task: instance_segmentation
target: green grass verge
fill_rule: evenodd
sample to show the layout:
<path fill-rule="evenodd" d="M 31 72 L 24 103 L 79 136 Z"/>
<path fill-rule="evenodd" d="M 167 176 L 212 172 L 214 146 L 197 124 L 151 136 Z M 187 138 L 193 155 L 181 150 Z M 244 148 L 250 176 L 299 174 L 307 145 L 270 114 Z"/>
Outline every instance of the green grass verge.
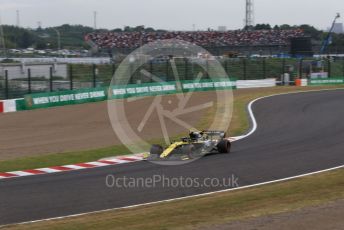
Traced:
<path fill-rule="evenodd" d="M 82 230 L 86 229 L 99 230 L 115 229 L 132 230 L 185 229 L 197 229 L 203 226 L 210 226 L 228 223 L 233 221 L 296 210 L 304 207 L 322 204 L 333 201 L 339 200 L 344 198 L 344 169 L 334 171 L 297 179 L 288 182 L 272 184 L 248 189 L 216 194 L 200 197 L 134 208 L 125 210 L 109 211 L 96 214 L 91 214 L 77 217 L 31 224 L 10 226 L 3 228 L 10 230 L 43 229 L 52 230 L 57 229 L 64 230 Z"/>
<path fill-rule="evenodd" d="M 0 161 L 0 172 L 7 172 L 20 170 L 42 168 L 52 166 L 66 165 L 71 164 L 94 161 L 104 158 L 119 155 L 126 155 L 131 153 L 124 145 L 119 145 L 106 148 L 83 151 L 78 151 L 63 153 L 59 153 L 40 156 L 34 156 L 10 160 Z M 249 119 L 247 115 L 247 104 L 254 99 L 260 97 L 279 93 L 294 92 L 308 90 L 328 89 L 342 87 L 344 86 L 331 86 L 317 87 L 278 87 L 254 90 L 240 90 L 234 91 L 234 110 L 231 124 L 228 133 L 232 136 L 240 135 L 247 131 L 249 127 Z M 202 129 L 202 127 L 207 127 L 206 125 L 213 121 L 214 110 L 210 110 L 209 111 L 200 122 L 199 126 L 197 128 Z M 148 141 L 151 143 L 163 143 L 163 139 L 156 139 Z M 177 139 L 186 134 L 181 134 L 174 137 L 173 139 Z"/>
<path fill-rule="evenodd" d="M 125 155 L 131 152 L 124 146 L 118 145 L 120 146 L 116 146 L 94 150 L 82 151 L 70 152 L 66 153 L 48 154 L 50 155 L 37 156 L 21 158 L 12 160 L 0 161 L 0 172 L 6 172 L 19 170 L 34 169 L 47 167 L 52 166 L 68 165 L 68 164 L 88 162 L 98 160 L 106 157 L 120 155 Z"/>

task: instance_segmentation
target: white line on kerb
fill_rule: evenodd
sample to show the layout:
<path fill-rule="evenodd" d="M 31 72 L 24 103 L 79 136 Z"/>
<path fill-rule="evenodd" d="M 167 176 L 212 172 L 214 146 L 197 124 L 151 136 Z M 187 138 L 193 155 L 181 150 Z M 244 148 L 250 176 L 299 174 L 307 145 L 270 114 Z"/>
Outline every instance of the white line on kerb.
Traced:
<path fill-rule="evenodd" d="M 281 179 L 251 185 L 235 188 L 229 189 L 206 193 L 188 196 L 171 199 L 134 205 L 117 208 L 101 210 L 99 211 L 89 212 L 52 218 L 38 220 L 19 223 L 15 224 L 5 225 L 0 226 L 1 227 L 9 226 L 14 225 L 20 225 L 37 223 L 47 221 L 59 220 L 61 219 L 78 217 L 93 214 L 101 213 L 110 211 L 114 211 L 123 210 L 146 206 L 183 200 L 193 198 L 201 197 L 206 196 L 228 192 L 240 190 L 272 184 L 291 180 L 309 176 L 340 169 L 344 168 L 344 164 L 336 167 L 319 171 Z M 295 94 L 302 93 L 315 92 L 328 91 L 343 90 L 343 88 L 336 88 L 332 89 L 314 90 L 305 91 L 301 91 L 285 93 L 276 94 L 268 96 L 261 97 L 250 102 L 248 106 L 249 115 L 252 121 L 252 127 L 249 133 L 243 136 L 235 137 L 236 141 L 249 137 L 251 135 L 257 130 L 258 126 L 252 108 L 253 104 L 260 100 L 271 97 L 282 95 Z"/>
<path fill-rule="evenodd" d="M 274 94 L 273 95 L 265 96 L 255 99 L 249 103 L 248 108 L 249 115 L 252 122 L 252 126 L 251 129 L 248 134 L 241 136 L 233 137 L 234 141 L 237 141 L 246 138 L 250 136 L 257 130 L 258 126 L 256 119 L 254 115 L 252 107 L 256 102 L 261 100 L 264 99 L 277 96 L 293 94 L 307 93 L 312 92 L 330 91 L 343 90 L 344 90 L 344 88 L 334 88 L 332 89 L 311 90 L 308 90 L 291 92 Z"/>

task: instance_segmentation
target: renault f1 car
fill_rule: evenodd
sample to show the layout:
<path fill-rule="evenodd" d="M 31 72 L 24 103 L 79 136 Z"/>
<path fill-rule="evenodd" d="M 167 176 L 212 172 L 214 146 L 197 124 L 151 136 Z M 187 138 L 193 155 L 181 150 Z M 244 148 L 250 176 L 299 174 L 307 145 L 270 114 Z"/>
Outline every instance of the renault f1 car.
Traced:
<path fill-rule="evenodd" d="M 159 145 L 153 145 L 150 150 L 150 154 L 145 158 L 148 160 L 188 160 L 201 157 L 202 156 L 213 153 L 230 153 L 231 145 L 230 141 L 226 137 L 226 133 L 221 131 L 204 131 L 200 132 L 190 132 L 188 137 L 181 138 L 181 140 L 173 143 L 169 146 L 166 149 Z"/>

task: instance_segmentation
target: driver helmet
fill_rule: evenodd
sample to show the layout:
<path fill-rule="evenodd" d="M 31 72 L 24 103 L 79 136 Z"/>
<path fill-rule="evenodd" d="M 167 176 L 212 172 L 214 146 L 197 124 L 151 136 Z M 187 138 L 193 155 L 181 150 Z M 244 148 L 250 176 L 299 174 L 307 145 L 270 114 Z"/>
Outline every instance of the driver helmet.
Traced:
<path fill-rule="evenodd" d="M 190 137 L 192 140 L 196 140 L 202 138 L 202 134 L 199 132 L 190 132 Z"/>

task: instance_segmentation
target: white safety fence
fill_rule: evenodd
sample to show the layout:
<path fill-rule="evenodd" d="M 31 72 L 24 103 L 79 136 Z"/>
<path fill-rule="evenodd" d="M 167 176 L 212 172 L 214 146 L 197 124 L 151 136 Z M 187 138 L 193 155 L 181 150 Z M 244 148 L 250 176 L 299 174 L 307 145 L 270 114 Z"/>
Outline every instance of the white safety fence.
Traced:
<path fill-rule="evenodd" d="M 237 86 L 237 89 L 257 88 L 272 87 L 273 87 L 277 85 L 276 79 L 272 78 L 274 79 L 253 80 L 239 80 L 236 82 Z"/>

